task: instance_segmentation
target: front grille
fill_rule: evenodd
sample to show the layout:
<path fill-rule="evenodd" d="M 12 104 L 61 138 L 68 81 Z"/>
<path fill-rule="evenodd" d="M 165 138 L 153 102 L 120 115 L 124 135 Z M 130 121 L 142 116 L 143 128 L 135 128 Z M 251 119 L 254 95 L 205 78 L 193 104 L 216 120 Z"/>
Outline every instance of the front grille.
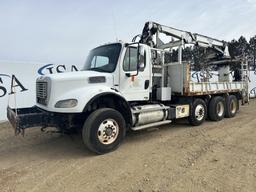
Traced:
<path fill-rule="evenodd" d="M 47 82 L 37 82 L 36 85 L 36 92 L 37 102 L 44 105 L 47 105 Z"/>

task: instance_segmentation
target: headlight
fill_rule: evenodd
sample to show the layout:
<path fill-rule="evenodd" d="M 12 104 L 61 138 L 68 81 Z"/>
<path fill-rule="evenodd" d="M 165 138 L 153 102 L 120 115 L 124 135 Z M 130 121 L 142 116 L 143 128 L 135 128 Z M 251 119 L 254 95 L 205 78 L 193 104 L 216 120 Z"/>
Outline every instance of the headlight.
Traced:
<path fill-rule="evenodd" d="M 77 106 L 78 101 L 75 99 L 69 99 L 65 100 L 62 100 L 58 101 L 55 105 L 56 108 L 72 108 L 76 106 Z"/>

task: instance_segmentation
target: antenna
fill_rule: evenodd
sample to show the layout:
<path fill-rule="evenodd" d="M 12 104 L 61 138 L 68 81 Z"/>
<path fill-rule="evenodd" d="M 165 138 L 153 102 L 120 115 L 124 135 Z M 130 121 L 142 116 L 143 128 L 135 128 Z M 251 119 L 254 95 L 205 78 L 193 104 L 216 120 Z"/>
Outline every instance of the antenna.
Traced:
<path fill-rule="evenodd" d="M 116 40 L 117 43 L 119 39 L 118 38 L 116 25 L 116 21 L 114 11 L 112 6 L 112 15 L 113 27 L 114 33 Z"/>

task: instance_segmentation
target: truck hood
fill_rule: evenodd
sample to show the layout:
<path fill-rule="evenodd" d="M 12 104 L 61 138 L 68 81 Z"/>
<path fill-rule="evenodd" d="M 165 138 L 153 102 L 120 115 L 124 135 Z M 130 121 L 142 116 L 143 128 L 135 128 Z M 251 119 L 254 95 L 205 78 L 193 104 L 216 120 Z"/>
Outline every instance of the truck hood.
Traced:
<path fill-rule="evenodd" d="M 50 111 L 68 112 L 69 111 L 77 112 L 81 112 L 85 106 L 84 102 L 88 102 L 92 95 L 96 95 L 105 91 L 111 91 L 114 84 L 114 75 L 109 73 L 105 73 L 93 71 L 80 71 L 78 72 L 72 72 L 55 74 L 43 76 L 37 79 L 37 95 L 41 96 L 46 104 L 37 102 L 37 106 L 41 107 L 43 109 Z M 78 105 L 74 108 L 70 109 L 62 108 L 55 109 L 55 104 L 59 101 L 67 100 L 70 99 L 75 99 L 78 101 Z"/>
<path fill-rule="evenodd" d="M 37 79 L 39 80 L 47 78 L 51 79 L 51 81 L 84 81 L 88 82 L 89 78 L 92 77 L 105 77 L 107 83 L 113 82 L 113 75 L 109 73 L 105 73 L 94 71 L 77 71 L 79 72 L 75 72 L 59 73 L 53 74 L 40 77 Z"/>

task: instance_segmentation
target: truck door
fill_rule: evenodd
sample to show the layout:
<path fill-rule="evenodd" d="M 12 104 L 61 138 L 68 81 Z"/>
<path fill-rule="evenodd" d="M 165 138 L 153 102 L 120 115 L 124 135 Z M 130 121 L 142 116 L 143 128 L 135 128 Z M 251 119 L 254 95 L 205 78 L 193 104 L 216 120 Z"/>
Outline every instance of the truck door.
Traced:
<path fill-rule="evenodd" d="M 138 46 L 133 45 L 125 48 L 124 53 L 123 53 L 120 65 L 120 85 L 119 89 L 123 96 L 129 101 L 138 101 L 149 100 L 150 84 L 150 72 L 148 62 L 148 56 L 146 51 L 147 50 L 142 47 L 144 45 L 140 45 L 140 50 L 138 53 Z"/>

